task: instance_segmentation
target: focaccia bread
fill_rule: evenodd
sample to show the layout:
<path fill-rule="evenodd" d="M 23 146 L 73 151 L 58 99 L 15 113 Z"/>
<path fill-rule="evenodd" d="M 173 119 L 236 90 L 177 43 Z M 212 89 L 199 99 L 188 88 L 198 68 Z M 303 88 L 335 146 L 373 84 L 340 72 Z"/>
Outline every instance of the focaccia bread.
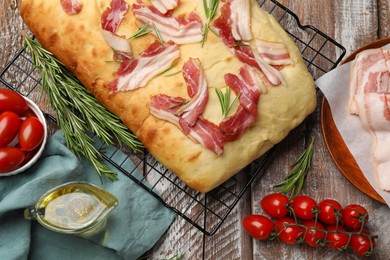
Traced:
<path fill-rule="evenodd" d="M 42 45 L 64 63 L 107 109 L 119 116 L 132 132 L 136 134 L 155 158 L 173 172 L 190 187 L 202 192 L 206 192 L 221 184 L 278 143 L 310 113 L 314 110 L 316 103 L 314 82 L 303 61 L 299 51 L 292 40 L 273 17 L 261 9 L 255 0 L 236 0 L 240 6 L 250 5 L 250 17 L 242 17 L 235 23 L 240 23 L 249 18 L 251 39 L 246 40 L 244 36 L 229 49 L 221 31 L 215 28 L 216 20 L 222 17 L 221 8 L 227 5 L 221 1 L 214 18 L 210 22 L 210 28 L 220 36 L 210 31 L 203 47 L 198 38 L 191 43 L 176 43 L 181 55 L 165 66 L 174 67 L 164 75 L 156 75 L 140 87 L 128 90 L 119 91 L 111 86 L 118 76 L 118 67 L 122 66 L 112 46 L 102 34 L 102 15 L 110 5 L 111 0 L 82 0 L 81 9 L 72 14 L 66 12 L 61 0 L 23 0 L 21 7 L 21 14 L 26 24 Z M 240 99 L 246 95 L 232 91 L 231 101 L 239 94 L 239 102 L 235 104 L 226 119 L 221 112 L 221 105 L 215 90 L 217 88 L 225 92 L 228 87 L 225 74 L 236 75 L 241 79 L 240 72 L 243 68 L 254 70 L 262 81 L 257 87 L 260 95 L 256 101 L 253 122 L 240 134 L 233 139 L 224 137 L 222 150 L 215 151 L 196 141 L 178 125 L 151 114 L 151 99 L 160 95 L 188 100 L 196 98 L 189 94 L 187 86 L 188 82 L 180 71 L 191 60 L 202 68 L 207 85 L 208 100 L 199 118 L 213 124 L 218 132 L 221 122 L 234 115 L 242 104 Z M 289 53 L 289 63 L 273 66 L 283 77 L 281 84 L 271 84 L 262 71 L 245 64 L 232 49 L 245 49 L 248 45 L 253 46 L 256 40 L 271 43 L 283 44 Z M 201 20 L 203 32 L 207 21 L 202 0 L 173 0 L 179 5 L 164 16 L 180 17 L 182 24 Z M 128 40 L 142 25 L 139 19 L 135 20 L 134 5 L 148 6 L 156 3 L 146 0 L 142 3 L 134 0 L 126 0 L 129 7 L 114 34 Z M 158 31 L 151 28 L 149 33 L 141 37 L 130 39 L 131 57 L 135 59 L 142 58 L 149 46 L 156 43 Z M 163 36 L 165 49 L 173 44 Z M 180 114 L 172 114 L 175 120 L 179 118 Z M 188 35 L 181 39 L 189 40 Z M 146 24 L 155 26 L 154 22 Z"/>

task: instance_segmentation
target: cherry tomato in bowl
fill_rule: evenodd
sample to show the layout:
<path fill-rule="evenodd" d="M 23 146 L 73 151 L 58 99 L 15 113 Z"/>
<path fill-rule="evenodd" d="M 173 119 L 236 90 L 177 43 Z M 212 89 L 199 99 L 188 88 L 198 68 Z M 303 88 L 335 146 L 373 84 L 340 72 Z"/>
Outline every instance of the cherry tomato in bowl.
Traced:
<path fill-rule="evenodd" d="M 0 175 L 4 173 L 7 173 L 12 171 L 16 169 L 21 165 L 24 160 L 25 156 L 23 152 L 19 148 L 13 147 L 2 147 L 4 148 L 0 148 Z"/>
<path fill-rule="evenodd" d="M 21 121 L 19 117 L 16 113 L 10 111 L 6 111 L 0 114 L 0 147 L 5 147 L 12 142 L 17 135 L 21 124 Z"/>
<path fill-rule="evenodd" d="M 41 143 L 44 137 L 44 128 L 41 122 L 38 118 L 34 117 L 29 117 L 24 120 L 21 125 L 19 130 L 18 137 L 19 144 L 21 147 L 23 151 L 31 151 L 38 147 Z"/>
<path fill-rule="evenodd" d="M 0 112 L 11 111 L 16 113 L 19 115 L 21 115 L 29 109 L 29 106 L 25 99 L 20 95 L 12 90 L 1 88 L 0 91 Z"/>
<path fill-rule="evenodd" d="M 24 151 L 25 157 L 22 163 L 16 169 L 6 172 L 1 172 L 0 176 L 8 176 L 17 174 L 23 172 L 29 168 L 38 160 L 42 153 L 45 147 L 47 139 L 47 129 L 46 120 L 42 112 L 38 106 L 34 102 L 27 98 L 24 98 L 27 103 L 30 110 L 24 112 L 28 114 L 26 119 L 31 118 L 35 118 L 39 119 L 43 127 L 43 132 L 44 132 L 42 141 L 40 143 L 36 148 L 31 151 Z M 26 114 L 20 116 L 23 118 Z M 21 150 L 20 147 L 16 147 Z"/>

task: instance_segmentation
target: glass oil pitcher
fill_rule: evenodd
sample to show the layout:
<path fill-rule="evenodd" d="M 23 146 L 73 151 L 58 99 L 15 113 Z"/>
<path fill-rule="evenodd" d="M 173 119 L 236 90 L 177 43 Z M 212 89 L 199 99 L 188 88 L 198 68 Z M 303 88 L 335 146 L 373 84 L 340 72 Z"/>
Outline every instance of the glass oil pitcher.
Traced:
<path fill-rule="evenodd" d="M 24 216 L 27 219 L 37 220 L 40 224 L 49 229 L 57 232 L 69 234 L 82 234 L 92 233 L 101 228 L 108 214 L 118 205 L 118 201 L 116 197 L 95 185 L 85 182 L 69 182 L 56 187 L 43 194 L 36 204 L 32 207 L 25 209 Z"/>

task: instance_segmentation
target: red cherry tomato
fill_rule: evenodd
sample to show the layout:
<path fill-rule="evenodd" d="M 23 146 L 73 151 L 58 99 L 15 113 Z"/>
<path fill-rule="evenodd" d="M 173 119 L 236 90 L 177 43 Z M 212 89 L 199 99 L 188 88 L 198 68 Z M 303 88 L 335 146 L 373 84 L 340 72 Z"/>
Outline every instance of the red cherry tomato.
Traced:
<path fill-rule="evenodd" d="M 317 222 L 313 220 L 307 220 L 309 221 L 304 221 L 302 224 L 307 227 L 309 227 L 305 236 L 304 237 L 304 241 L 309 245 L 315 247 L 322 245 L 324 238 L 325 240 L 326 233 L 323 231 L 312 229 L 313 227 L 318 229 L 325 230 L 324 226 L 319 222 L 317 220 Z"/>
<path fill-rule="evenodd" d="M 274 225 L 272 221 L 268 218 L 262 215 L 249 215 L 243 219 L 243 225 L 247 233 L 252 237 L 259 240 L 266 240 L 270 235 L 274 227 Z"/>
<path fill-rule="evenodd" d="M 19 115 L 20 115 L 27 111 L 29 108 L 27 103 L 23 97 L 17 93 L 13 91 L 6 89 L 0 89 L 0 112 L 9 111 L 15 112 Z"/>
<path fill-rule="evenodd" d="M 346 232 L 346 229 L 343 227 L 339 225 L 337 231 L 336 230 L 336 225 L 332 225 L 327 227 L 327 230 L 333 232 L 328 232 L 326 239 L 327 243 L 327 244 L 330 248 L 337 249 L 343 249 L 346 247 L 348 243 L 349 237 L 347 234 L 342 234 L 338 231 L 345 232 Z"/>
<path fill-rule="evenodd" d="M 288 197 L 282 194 L 278 193 L 274 193 L 266 196 L 261 200 L 260 204 L 265 213 L 266 213 L 270 216 L 276 218 L 281 218 L 286 216 L 289 212 L 286 206 L 288 205 L 289 201 Z"/>
<path fill-rule="evenodd" d="M 375 241 L 373 238 L 369 238 L 365 236 L 361 235 L 352 235 L 351 240 L 349 246 L 354 250 L 355 254 L 359 255 L 360 256 L 368 256 L 372 255 L 375 248 Z M 363 230 L 362 233 L 368 235 L 370 234 L 367 231 Z"/>
<path fill-rule="evenodd" d="M 19 117 L 16 113 L 8 111 L 1 113 L 0 116 L 0 147 L 4 147 L 8 145 L 16 136 L 18 134 L 19 128 L 21 124 L 21 121 Z"/>
<path fill-rule="evenodd" d="M 23 152 L 19 148 L 11 147 L 3 147 L 5 148 L 0 148 L 0 173 L 4 173 L 12 171 L 16 169 L 21 165 L 23 161 L 25 156 Z"/>
<path fill-rule="evenodd" d="M 363 207 L 359 205 L 353 204 L 347 206 L 343 209 L 343 213 L 342 220 L 345 226 L 354 229 L 360 229 L 362 226 L 364 222 L 365 225 L 368 221 L 368 215 L 367 210 Z"/>
<path fill-rule="evenodd" d="M 340 222 L 341 219 L 343 210 L 342 211 L 342 206 L 336 201 L 332 199 L 326 199 L 318 203 L 317 207 L 319 211 L 318 217 L 321 222 L 328 225 L 333 225 L 337 223 L 337 216 Z"/>
<path fill-rule="evenodd" d="M 276 233 L 279 239 L 285 243 L 288 244 L 292 244 L 290 245 L 297 243 L 299 238 L 301 238 L 302 234 L 303 234 L 303 230 L 301 227 L 297 226 L 285 226 L 285 224 L 296 224 L 296 223 L 293 219 L 286 217 L 284 218 L 276 219 L 274 222 L 276 229 Z"/>
<path fill-rule="evenodd" d="M 30 117 L 30 118 L 25 119 L 22 123 L 20 127 L 18 138 L 20 146 L 21 146 L 22 150 L 26 151 L 30 151 L 33 150 L 38 147 L 41 143 L 44 137 L 44 128 L 42 124 L 38 119 L 34 117 Z"/>
<path fill-rule="evenodd" d="M 299 195 L 293 198 L 291 202 L 291 206 L 296 216 L 297 217 L 303 220 L 309 220 L 314 218 L 315 216 L 313 213 L 317 204 L 315 200 L 307 196 Z"/>

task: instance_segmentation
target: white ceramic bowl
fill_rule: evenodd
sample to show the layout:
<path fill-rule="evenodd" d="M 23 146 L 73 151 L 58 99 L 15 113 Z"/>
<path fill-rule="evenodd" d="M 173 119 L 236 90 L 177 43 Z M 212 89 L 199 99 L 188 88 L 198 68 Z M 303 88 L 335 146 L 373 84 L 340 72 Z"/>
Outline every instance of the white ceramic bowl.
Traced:
<path fill-rule="evenodd" d="M 24 97 L 29 107 L 34 113 L 40 121 L 42 124 L 44 128 L 44 137 L 41 143 L 39 148 L 30 160 L 21 166 L 21 167 L 10 172 L 5 173 L 1 173 L 0 176 L 9 176 L 17 174 L 22 172 L 26 170 L 31 167 L 34 163 L 36 163 L 39 158 L 41 155 L 45 147 L 47 140 L 47 124 L 44 115 L 38 106 L 31 100 L 25 97 Z"/>

